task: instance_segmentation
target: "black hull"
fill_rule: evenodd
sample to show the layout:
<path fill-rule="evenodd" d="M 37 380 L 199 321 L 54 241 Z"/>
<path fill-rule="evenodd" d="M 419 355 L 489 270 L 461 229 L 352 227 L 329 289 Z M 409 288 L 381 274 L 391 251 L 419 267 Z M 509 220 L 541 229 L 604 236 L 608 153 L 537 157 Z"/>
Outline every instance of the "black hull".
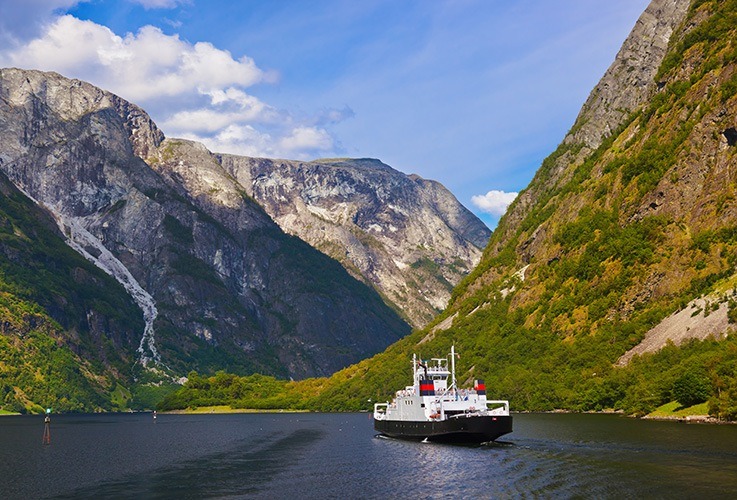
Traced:
<path fill-rule="evenodd" d="M 386 436 L 403 439 L 424 440 L 438 442 L 461 443 L 477 443 L 494 441 L 501 436 L 512 432 L 512 416 L 473 416 L 469 417 L 452 418 L 442 421 L 422 422 L 418 421 L 374 420 L 374 426 L 375 430 Z"/>

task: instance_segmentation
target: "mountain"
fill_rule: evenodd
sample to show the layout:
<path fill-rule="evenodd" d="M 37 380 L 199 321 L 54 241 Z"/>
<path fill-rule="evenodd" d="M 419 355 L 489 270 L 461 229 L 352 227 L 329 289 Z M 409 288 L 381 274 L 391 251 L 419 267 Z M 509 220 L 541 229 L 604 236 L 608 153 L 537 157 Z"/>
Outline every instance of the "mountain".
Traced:
<path fill-rule="evenodd" d="M 20 192 L 0 172 L 0 351 L 0 406 L 6 410 L 21 411 L 50 407 L 57 411 L 94 411 L 101 408 L 122 408 L 132 396 L 124 387 L 130 386 L 137 371 L 135 363 L 144 321 L 141 312 L 124 288 L 111 277 L 89 262 L 66 244 L 52 217 Z"/>
<path fill-rule="evenodd" d="M 142 109 L 92 85 L 56 74 L 5 68 L 0 71 L 0 208 L 5 207 L 7 235 L 0 248 L 7 307 L 2 316 L 8 320 L 0 340 L 7 348 L 0 357 L 0 366 L 21 365 L 19 369 L 2 372 L 3 407 L 31 409 L 73 393 L 57 410 L 124 408 L 130 402 L 144 405 L 150 383 L 180 377 L 194 370 L 207 374 L 219 370 L 297 378 L 328 374 L 378 352 L 410 331 L 403 318 L 423 325 L 446 305 L 452 288 L 478 260 L 491 232 L 439 183 L 403 174 L 376 160 L 345 159 L 297 162 L 214 154 L 196 142 L 166 138 Z M 28 339 L 29 331 L 65 352 L 62 364 L 32 356 L 37 350 Z M 78 371 L 64 383 L 32 383 L 29 372 Z M 40 318 L 21 314 L 27 309 Z"/>
<path fill-rule="evenodd" d="M 374 159 L 341 159 L 300 162 L 218 155 L 221 164 L 287 233 L 295 235 L 337 260 L 357 278 L 374 287 L 416 327 L 423 326 L 447 306 L 452 289 L 478 262 L 490 235 L 489 229 L 440 184 L 415 175 L 407 176 Z"/>
<path fill-rule="evenodd" d="M 653 0 L 639 19 L 608 71 L 592 92 L 563 142 L 543 163 L 528 187 L 518 196 L 494 232 L 479 265 L 454 290 L 448 308 L 429 325 L 396 343 L 383 353 L 338 373 L 324 383 L 321 395 L 309 403 L 314 408 L 363 408 L 367 398 L 383 400 L 406 381 L 412 351 L 425 356 L 444 355 L 454 342 L 458 353 L 459 382 L 484 377 L 490 395 L 511 400 L 517 410 L 616 410 L 645 415 L 664 403 L 676 401 L 682 406 L 708 402 L 700 409 L 720 418 L 737 419 L 737 336 L 732 333 L 737 315 L 737 79 L 737 0 Z"/>
<path fill-rule="evenodd" d="M 223 368 L 240 373 L 260 372 L 286 377 L 325 375 L 377 352 L 409 332 L 409 326 L 371 289 L 349 275 L 339 264 L 297 238 L 284 233 L 209 151 L 199 144 L 166 139 L 142 109 L 92 85 L 50 73 L 3 68 L 0 72 L 0 169 L 15 186 L 52 216 L 70 246 L 117 280 L 139 307 L 129 324 L 138 326 L 135 357 L 144 366 L 181 376 L 194 369 L 207 373 Z M 69 321 L 81 321 L 92 312 L 81 307 Z M 109 335 L 125 337 L 131 346 L 129 327 L 115 334 L 113 324 Z M 108 346 L 100 346 L 90 360 L 102 359 Z M 19 257 L 14 266 L 30 265 Z"/>

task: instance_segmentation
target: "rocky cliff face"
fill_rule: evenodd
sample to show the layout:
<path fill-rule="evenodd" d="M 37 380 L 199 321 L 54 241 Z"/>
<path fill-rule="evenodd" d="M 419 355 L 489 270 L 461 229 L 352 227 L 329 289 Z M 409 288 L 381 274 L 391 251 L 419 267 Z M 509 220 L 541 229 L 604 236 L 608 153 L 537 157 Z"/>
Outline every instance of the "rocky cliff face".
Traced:
<path fill-rule="evenodd" d="M 383 304 L 378 295 L 351 277 L 338 264 L 296 238 L 284 234 L 238 182 L 222 168 L 218 159 L 198 144 L 167 140 L 141 109 L 91 85 L 48 73 L 8 69 L 0 71 L 0 168 L 18 188 L 51 212 L 72 247 L 117 279 L 141 308 L 146 325 L 137 348 L 141 362 L 167 368 L 182 375 L 191 369 L 207 371 L 225 368 L 240 372 L 258 372 L 297 377 L 326 374 L 376 352 L 408 332 L 408 326 Z"/>
<path fill-rule="evenodd" d="M 441 184 L 414 176 L 407 176 L 374 159 L 346 159 L 300 162 L 219 155 L 222 165 L 286 232 L 297 236 L 342 263 L 354 276 L 372 286 L 382 294 L 416 326 L 423 326 L 446 306 L 453 288 L 478 261 L 490 234 L 488 228 L 464 207 Z"/>
<path fill-rule="evenodd" d="M 651 2 L 639 19 L 621 48 L 612 64 L 590 94 L 579 114 L 574 127 L 564 139 L 565 143 L 581 143 L 593 150 L 600 145 L 601 141 L 612 134 L 629 116 L 631 112 L 648 101 L 657 90 L 659 82 L 655 79 L 658 69 L 666 54 L 672 34 L 679 27 L 685 16 L 691 1 L 685 0 L 656 0 Z"/>

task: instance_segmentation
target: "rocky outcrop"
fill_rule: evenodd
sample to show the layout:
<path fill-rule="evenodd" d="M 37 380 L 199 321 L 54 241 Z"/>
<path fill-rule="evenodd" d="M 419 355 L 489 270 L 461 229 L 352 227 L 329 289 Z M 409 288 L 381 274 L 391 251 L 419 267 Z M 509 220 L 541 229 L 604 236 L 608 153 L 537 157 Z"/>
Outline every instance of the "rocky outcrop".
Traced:
<path fill-rule="evenodd" d="M 558 149 L 541 167 L 528 187 L 520 193 L 499 225 L 498 233 L 506 238 L 510 236 L 509 229 L 519 226 L 538 200 L 544 198 L 546 194 L 569 180 L 575 167 L 579 165 L 632 115 L 634 111 L 648 101 L 659 90 L 659 84 L 654 78 L 665 55 L 673 32 L 684 20 L 691 0 L 653 0 L 640 17 L 609 68 L 587 98 L 573 126 Z M 527 252 L 534 252 L 538 247 L 534 244 Z M 534 243 L 534 238 L 526 244 Z"/>
<path fill-rule="evenodd" d="M 477 263 L 490 234 L 489 229 L 440 184 L 415 175 L 407 176 L 374 159 L 343 159 L 302 162 L 218 155 L 222 165 L 286 232 L 295 235 L 339 261 L 355 276 L 374 287 L 416 326 L 423 326 L 446 306 L 452 289 Z"/>
<path fill-rule="evenodd" d="M 622 355 L 617 361 L 616 366 L 626 366 L 634 357 L 658 351 L 670 343 L 678 345 L 693 339 L 704 340 L 710 338 L 718 340 L 725 338 L 730 328 L 728 313 L 729 306 L 725 298 L 713 295 L 708 297 L 695 299 L 684 308 L 670 315 L 646 333 L 642 341 Z M 735 292 L 730 291 L 730 295 Z"/>
<path fill-rule="evenodd" d="M 690 5 L 690 0 L 654 0 L 648 6 L 637 22 L 620 49 L 614 61 L 590 94 L 579 114 L 574 127 L 565 139 L 564 143 L 583 144 L 592 150 L 601 144 L 602 139 L 612 134 L 629 116 L 636 109 L 651 98 L 658 87 L 655 77 L 668 48 L 674 30 L 682 23 Z"/>
<path fill-rule="evenodd" d="M 408 332 L 409 328 L 374 292 L 351 276 L 337 263 L 296 238 L 286 235 L 204 147 L 190 142 L 166 140 L 143 110 L 91 85 L 51 73 L 6 69 L 0 71 L 0 167 L 17 187 L 52 213 L 71 246 L 119 280 L 141 307 L 147 325 L 138 349 L 141 361 L 165 367 L 178 374 L 223 369 L 243 373 L 256 371 L 295 378 L 329 373 L 379 351 Z"/>

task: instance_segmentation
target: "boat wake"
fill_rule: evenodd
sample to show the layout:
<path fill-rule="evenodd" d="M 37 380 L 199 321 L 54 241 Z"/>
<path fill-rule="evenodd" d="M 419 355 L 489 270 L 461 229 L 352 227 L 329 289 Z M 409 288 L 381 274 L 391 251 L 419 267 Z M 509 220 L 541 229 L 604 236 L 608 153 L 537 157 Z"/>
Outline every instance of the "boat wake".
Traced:
<path fill-rule="evenodd" d="M 507 441 L 490 441 L 484 442 L 479 444 L 480 447 L 489 448 L 502 448 L 513 447 L 517 446 L 516 443 Z"/>

